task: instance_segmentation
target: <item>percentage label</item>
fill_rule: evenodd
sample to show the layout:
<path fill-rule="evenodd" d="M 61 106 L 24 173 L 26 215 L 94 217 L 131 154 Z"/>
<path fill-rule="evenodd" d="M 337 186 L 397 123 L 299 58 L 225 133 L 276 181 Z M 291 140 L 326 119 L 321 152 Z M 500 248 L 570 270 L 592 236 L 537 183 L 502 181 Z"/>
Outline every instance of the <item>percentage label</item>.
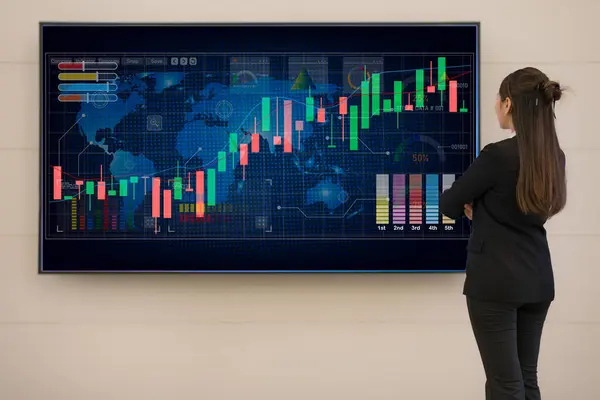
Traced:
<path fill-rule="evenodd" d="M 428 154 L 422 153 L 414 153 L 412 156 L 413 162 L 428 162 L 429 160 Z"/>

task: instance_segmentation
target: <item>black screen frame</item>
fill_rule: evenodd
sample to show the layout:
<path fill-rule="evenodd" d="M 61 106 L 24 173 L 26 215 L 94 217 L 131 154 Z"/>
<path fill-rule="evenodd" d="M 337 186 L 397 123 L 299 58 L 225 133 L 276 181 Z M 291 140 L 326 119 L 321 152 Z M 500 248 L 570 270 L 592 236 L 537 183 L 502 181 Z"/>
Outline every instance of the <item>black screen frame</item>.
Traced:
<path fill-rule="evenodd" d="M 44 228 L 45 186 L 44 168 L 45 156 L 44 140 L 43 89 L 42 84 L 45 65 L 43 34 L 44 29 L 50 27 L 155 27 L 159 26 L 166 27 L 259 27 L 364 27 L 402 27 L 411 26 L 415 27 L 469 26 L 476 28 L 476 46 L 475 67 L 477 71 L 476 75 L 475 104 L 476 109 L 475 126 L 475 146 L 473 160 L 477 157 L 481 149 L 481 119 L 480 115 L 481 69 L 481 23 L 477 21 L 419 22 L 387 22 L 365 23 L 327 22 L 321 23 L 307 22 L 285 23 L 246 23 L 228 22 L 206 23 L 150 23 L 124 22 L 114 23 L 92 22 L 41 22 L 39 24 L 39 77 L 40 109 L 39 118 L 40 140 L 39 167 L 40 203 L 38 213 L 38 274 L 92 274 L 96 273 L 141 274 L 188 273 L 210 274 L 283 273 L 430 273 L 464 273 L 466 265 L 450 269 L 400 269 L 396 270 L 388 269 L 288 269 L 224 270 L 156 270 L 126 270 L 122 269 L 110 270 L 44 270 L 43 265 Z M 464 242 L 466 247 L 467 239 L 456 239 Z"/>

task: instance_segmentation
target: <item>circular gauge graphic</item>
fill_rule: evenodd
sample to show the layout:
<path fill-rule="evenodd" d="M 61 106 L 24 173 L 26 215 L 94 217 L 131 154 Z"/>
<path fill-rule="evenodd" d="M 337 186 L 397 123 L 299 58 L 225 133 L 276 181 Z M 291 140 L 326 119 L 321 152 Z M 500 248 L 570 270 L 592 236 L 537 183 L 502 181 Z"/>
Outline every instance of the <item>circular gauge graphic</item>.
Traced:
<path fill-rule="evenodd" d="M 363 66 L 356 66 L 350 70 L 347 76 L 347 81 L 350 87 L 355 90 L 359 89 L 360 85 L 360 82 L 362 82 L 366 76 L 367 80 L 371 80 L 371 75 L 369 71 Z"/>
<path fill-rule="evenodd" d="M 247 70 L 243 70 L 234 74 L 232 80 L 232 85 L 236 85 L 237 86 L 242 85 L 246 86 L 250 85 L 254 85 L 257 83 L 257 79 L 256 75 L 252 72 Z"/>
<path fill-rule="evenodd" d="M 398 145 L 394 152 L 394 163 L 400 163 L 407 166 L 417 164 L 432 164 L 436 165 L 445 162 L 446 158 L 446 155 L 442 146 L 434 139 L 426 135 L 413 135 L 406 138 Z"/>
<path fill-rule="evenodd" d="M 91 95 L 90 101 L 93 105 L 94 107 L 98 109 L 102 109 L 106 107 L 107 106 L 109 102 L 109 98 L 107 94 L 102 92 L 98 92 Z"/>
<path fill-rule="evenodd" d="M 216 104 L 215 108 L 215 112 L 220 119 L 223 120 L 228 120 L 229 118 L 233 112 L 233 107 L 232 103 L 226 100 L 221 100 Z"/>

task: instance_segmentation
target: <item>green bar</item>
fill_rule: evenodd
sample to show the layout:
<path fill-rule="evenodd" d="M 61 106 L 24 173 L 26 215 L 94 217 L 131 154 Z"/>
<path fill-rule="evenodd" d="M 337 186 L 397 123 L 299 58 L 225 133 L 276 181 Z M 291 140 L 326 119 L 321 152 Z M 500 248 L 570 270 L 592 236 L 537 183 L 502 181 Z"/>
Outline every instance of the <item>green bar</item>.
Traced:
<path fill-rule="evenodd" d="M 86 184 L 86 194 L 89 195 L 93 195 L 94 193 L 94 182 L 92 181 L 87 181 Z"/>
<path fill-rule="evenodd" d="M 266 132 L 270 131 L 270 98 L 268 97 L 263 97 L 262 100 L 262 129 L 265 133 Z"/>
<path fill-rule="evenodd" d="M 121 179 L 119 185 L 119 193 L 121 197 L 126 197 L 128 192 L 127 183 L 128 181 L 125 179 Z"/>
<path fill-rule="evenodd" d="M 403 85 L 402 81 L 395 81 L 394 84 L 394 105 L 393 107 L 395 112 L 402 112 L 402 100 Z"/>
<path fill-rule="evenodd" d="M 312 97 L 307 97 L 306 100 L 306 121 L 310 122 L 314 121 L 314 98 Z"/>
<path fill-rule="evenodd" d="M 223 152 L 218 152 L 218 171 L 221 172 L 225 172 L 226 170 L 226 152 L 222 151 Z"/>
<path fill-rule="evenodd" d="M 236 133 L 230 133 L 229 148 L 229 152 L 232 153 L 236 153 L 238 150 L 238 137 Z"/>
<path fill-rule="evenodd" d="M 358 106 L 352 105 L 350 108 L 350 150 L 358 150 Z"/>
<path fill-rule="evenodd" d="M 372 103 L 373 115 L 380 115 L 380 104 L 381 84 L 380 75 L 381 74 L 377 73 L 372 75 Z"/>
<path fill-rule="evenodd" d="M 421 70 L 416 70 L 416 96 L 415 107 L 420 108 L 424 107 L 424 70 L 420 69 Z"/>
<path fill-rule="evenodd" d="M 393 111 L 392 106 L 391 99 L 384 99 L 383 102 L 383 111 L 386 112 L 391 112 Z"/>
<path fill-rule="evenodd" d="M 369 107 L 369 81 L 362 81 L 361 86 L 361 129 L 368 129 L 370 120 Z"/>
<path fill-rule="evenodd" d="M 438 90 L 442 91 L 447 89 L 446 88 L 446 58 L 444 57 L 438 57 Z"/>
<path fill-rule="evenodd" d="M 463 99 L 462 106 L 459 110 L 459 112 L 464 113 L 468 112 L 468 110 L 465 106 L 465 103 Z"/>
<path fill-rule="evenodd" d="M 64 200 L 72 200 L 73 198 L 73 196 L 64 196 Z"/>
<path fill-rule="evenodd" d="M 116 190 L 109 190 L 108 193 L 109 196 L 116 196 L 117 193 Z"/>
<path fill-rule="evenodd" d="M 176 200 L 182 200 L 182 190 L 183 186 L 181 177 L 175 177 L 174 180 L 174 191 L 173 198 Z"/>
<path fill-rule="evenodd" d="M 132 176 L 129 178 L 131 183 L 134 184 L 138 183 L 139 181 L 137 176 Z"/>
<path fill-rule="evenodd" d="M 216 184 L 215 169 L 208 169 L 207 172 L 207 181 L 208 185 L 207 190 L 207 206 L 215 206 L 216 202 Z"/>

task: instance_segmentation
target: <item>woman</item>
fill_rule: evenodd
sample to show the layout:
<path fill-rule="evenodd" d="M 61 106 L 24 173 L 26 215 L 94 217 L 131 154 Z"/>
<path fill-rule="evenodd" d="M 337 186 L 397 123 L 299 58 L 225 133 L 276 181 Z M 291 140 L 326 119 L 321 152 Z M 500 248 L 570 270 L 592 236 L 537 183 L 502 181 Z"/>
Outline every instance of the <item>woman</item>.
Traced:
<path fill-rule="evenodd" d="M 501 128 L 517 133 L 514 137 L 486 146 L 470 167 L 440 198 L 441 213 L 456 220 L 464 213 L 472 222 L 472 232 L 467 247 L 466 279 L 464 289 L 471 323 L 486 373 L 486 400 L 536 400 L 541 398 L 537 377 L 537 365 L 542 329 L 550 304 L 554 297 L 554 281 L 550 253 L 544 227 L 545 222 L 564 208 L 566 200 L 565 159 L 556 134 L 554 108 L 562 93 L 561 87 L 536 68 L 524 68 L 511 73 L 501 83 L 496 104 L 496 112 Z"/>

